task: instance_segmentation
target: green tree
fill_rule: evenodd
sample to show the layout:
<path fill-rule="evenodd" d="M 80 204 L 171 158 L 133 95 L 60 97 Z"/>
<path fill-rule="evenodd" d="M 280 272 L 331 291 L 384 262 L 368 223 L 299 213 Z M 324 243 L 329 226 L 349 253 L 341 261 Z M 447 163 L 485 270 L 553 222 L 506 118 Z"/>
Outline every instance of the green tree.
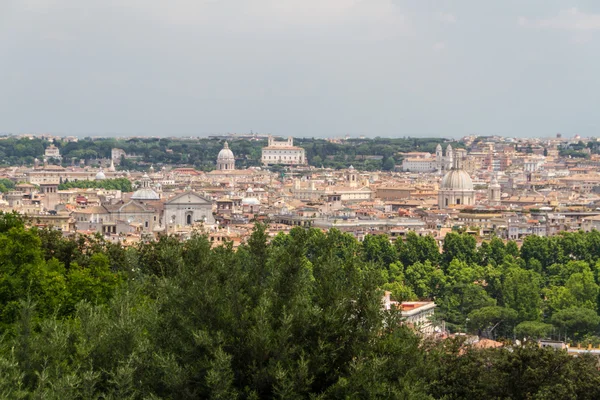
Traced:
<path fill-rule="evenodd" d="M 432 299 L 438 296 L 445 286 L 445 276 L 442 270 L 432 265 L 430 261 L 425 261 L 425 263 L 417 262 L 407 267 L 404 274 L 406 283 L 412 290 L 419 299 Z"/>
<path fill-rule="evenodd" d="M 551 321 L 553 325 L 559 328 L 565 329 L 567 335 L 574 335 L 574 337 L 579 338 L 588 333 L 595 333 L 600 323 L 600 318 L 595 311 L 585 308 L 579 308 L 573 307 L 567 309 L 561 310 L 557 312 L 552 316 Z"/>
<path fill-rule="evenodd" d="M 538 321 L 524 321 L 515 326 L 515 334 L 520 338 L 527 338 L 536 339 L 547 338 L 550 334 L 552 332 L 553 326 L 549 324 Z"/>
<path fill-rule="evenodd" d="M 518 311 L 518 318 L 520 321 L 529 320 L 536 320 L 540 318 L 540 309 L 541 299 L 540 286 L 541 284 L 539 275 L 533 271 L 526 270 L 518 267 L 513 267 L 505 271 L 502 292 L 502 302 L 505 306 Z"/>
<path fill-rule="evenodd" d="M 379 266 L 386 268 L 397 259 L 397 255 L 395 249 L 390 242 L 388 235 L 366 235 L 362 243 L 363 253 L 365 260 L 377 263 Z"/>
<path fill-rule="evenodd" d="M 447 234 L 444 240 L 443 247 L 442 261 L 443 265 L 448 266 L 455 259 L 467 262 L 472 263 L 477 261 L 476 242 L 472 236 L 465 234 L 459 234 L 452 232 Z"/>
<path fill-rule="evenodd" d="M 517 319 L 518 315 L 517 311 L 509 308 L 494 306 L 487 306 L 475 310 L 469 313 L 468 318 L 468 326 L 469 326 L 477 330 L 478 334 L 493 338 L 495 330 L 502 324 L 508 324 L 512 323 Z"/>

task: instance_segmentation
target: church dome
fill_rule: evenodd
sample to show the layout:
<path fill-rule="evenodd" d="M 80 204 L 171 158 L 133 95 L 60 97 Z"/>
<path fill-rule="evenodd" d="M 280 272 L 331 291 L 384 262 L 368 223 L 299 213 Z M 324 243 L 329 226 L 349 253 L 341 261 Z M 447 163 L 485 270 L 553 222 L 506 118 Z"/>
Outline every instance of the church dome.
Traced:
<path fill-rule="evenodd" d="M 106 177 L 103 171 L 104 170 L 100 170 L 97 174 L 96 173 L 95 180 L 102 180 L 106 179 Z"/>
<path fill-rule="evenodd" d="M 159 194 L 154 191 L 153 189 L 149 188 L 142 188 L 138 190 L 134 192 L 134 193 L 131 197 L 131 199 L 136 200 L 160 200 L 160 198 Z"/>
<path fill-rule="evenodd" d="M 145 173 L 140 181 L 140 189 L 134 192 L 130 199 L 137 200 L 160 200 L 160 195 L 156 192 L 150 187 L 152 181 L 150 177 Z"/>
<path fill-rule="evenodd" d="M 227 142 L 225 142 L 224 145 L 223 149 L 218 153 L 217 161 L 220 162 L 234 161 L 235 159 L 233 152 L 230 150 Z"/>
<path fill-rule="evenodd" d="M 442 180 L 441 185 L 441 189 L 447 190 L 464 191 L 473 191 L 473 183 L 471 178 L 468 173 L 463 170 L 453 169 L 446 173 Z"/>

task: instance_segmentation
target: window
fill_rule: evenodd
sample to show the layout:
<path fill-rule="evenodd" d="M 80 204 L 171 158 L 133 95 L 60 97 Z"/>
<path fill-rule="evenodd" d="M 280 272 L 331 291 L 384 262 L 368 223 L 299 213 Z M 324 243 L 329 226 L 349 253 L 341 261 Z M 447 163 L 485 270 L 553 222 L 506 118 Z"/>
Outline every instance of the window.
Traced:
<path fill-rule="evenodd" d="M 187 225 L 191 225 L 192 223 L 192 216 L 189 212 L 186 217 L 186 223 Z"/>

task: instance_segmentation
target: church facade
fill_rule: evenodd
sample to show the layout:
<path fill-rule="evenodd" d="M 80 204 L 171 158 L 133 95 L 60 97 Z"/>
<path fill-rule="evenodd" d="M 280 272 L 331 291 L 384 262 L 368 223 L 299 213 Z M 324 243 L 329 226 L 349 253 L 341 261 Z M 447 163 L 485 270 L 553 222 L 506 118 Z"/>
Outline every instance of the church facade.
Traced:
<path fill-rule="evenodd" d="M 187 191 L 176 196 L 166 202 L 164 206 L 164 218 L 166 225 L 167 231 L 200 223 L 207 225 L 215 225 L 215 220 L 212 211 L 212 202 L 208 200 L 196 193 L 191 191 Z"/>

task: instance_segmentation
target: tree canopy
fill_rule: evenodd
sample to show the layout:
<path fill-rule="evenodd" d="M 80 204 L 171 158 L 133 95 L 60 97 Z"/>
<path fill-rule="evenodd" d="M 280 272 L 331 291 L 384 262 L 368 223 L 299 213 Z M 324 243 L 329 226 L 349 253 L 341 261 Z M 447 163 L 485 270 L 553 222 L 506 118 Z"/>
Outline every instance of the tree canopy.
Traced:
<path fill-rule="evenodd" d="M 404 245 L 391 244 L 376 236 L 361 242 L 337 230 L 326 232 L 298 227 L 269 241 L 265 226 L 258 224 L 249 240 L 236 249 L 229 242 L 215 248 L 205 235 L 197 235 L 183 242 L 169 236 L 127 248 L 95 236 L 63 237 L 60 232 L 30 228 L 14 214 L 0 214 L 0 396 L 4 398 L 86 399 L 103 398 L 155 399 L 160 398 L 270 399 L 407 398 L 573 398 L 592 399 L 600 397 L 600 377 L 595 360 L 584 355 L 575 358 L 561 352 L 532 345 L 507 349 L 474 350 L 460 340 L 426 341 L 401 322 L 399 311 L 382 309 L 383 288 L 390 284 L 409 297 L 434 299 L 452 329 L 478 330 L 497 337 L 508 335 L 514 328 L 518 334 L 534 338 L 550 334 L 544 319 L 574 336 L 597 331 L 597 311 L 587 307 L 590 289 L 568 286 L 580 307 L 547 312 L 541 290 L 550 284 L 553 270 L 542 264 L 542 272 L 532 271 L 520 256 L 506 255 L 501 263 L 481 265 L 483 257 L 468 245 L 469 257 L 459 255 L 450 261 L 428 249 L 421 253 L 409 247 L 431 241 L 409 237 Z M 573 274 L 585 274 L 583 266 L 572 265 L 572 274 L 552 283 L 565 286 Z M 528 289 L 540 297 L 536 303 Z M 527 302 L 527 306 L 517 307 L 519 301 Z"/>

